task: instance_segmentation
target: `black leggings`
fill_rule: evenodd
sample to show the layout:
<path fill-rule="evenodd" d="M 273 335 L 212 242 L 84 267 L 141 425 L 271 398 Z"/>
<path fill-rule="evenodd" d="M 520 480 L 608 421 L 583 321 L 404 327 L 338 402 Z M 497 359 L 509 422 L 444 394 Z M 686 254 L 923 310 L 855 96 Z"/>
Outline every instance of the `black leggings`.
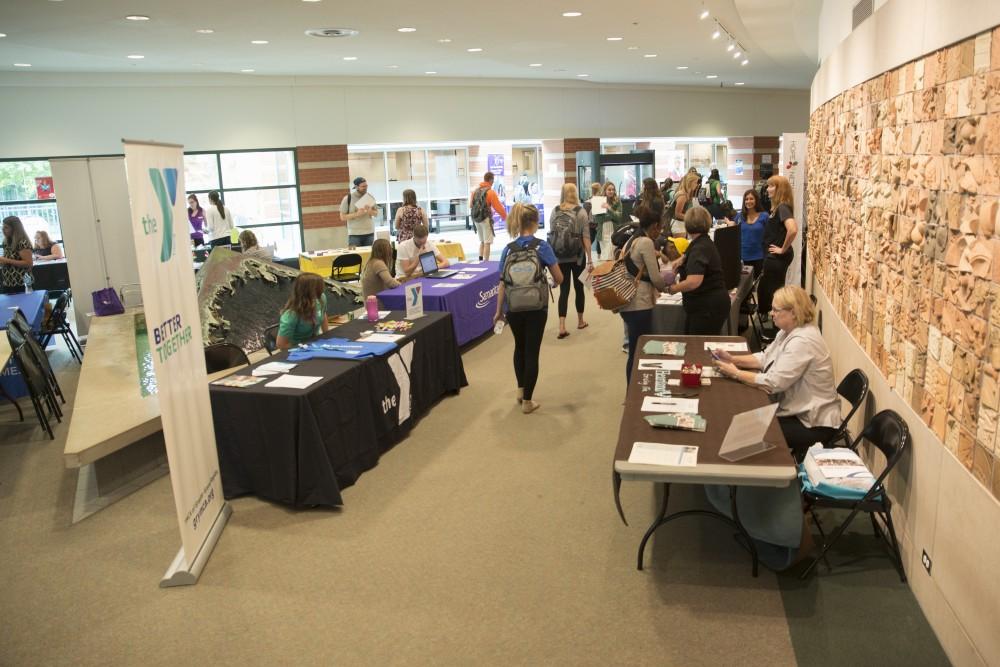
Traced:
<path fill-rule="evenodd" d="M 696 304 L 691 305 L 691 311 L 685 306 L 685 335 L 694 335 L 715 336 L 720 335 L 722 328 L 726 321 L 730 311 L 731 303 L 728 293 L 721 289 L 706 295 L 699 295 Z"/>
<path fill-rule="evenodd" d="M 763 273 L 758 284 L 758 303 L 759 311 L 762 317 L 767 317 L 772 307 L 773 294 L 785 284 L 786 274 L 794 254 L 790 248 L 785 254 L 778 257 L 769 256 L 764 259 L 763 266 Z"/>
<path fill-rule="evenodd" d="M 540 347 L 547 318 L 547 308 L 533 311 L 511 312 L 507 313 L 507 320 L 515 340 L 513 359 L 515 373 L 518 387 L 524 390 L 523 399 L 531 400 L 538 376 Z"/>
<path fill-rule="evenodd" d="M 837 428 L 827 427 L 806 427 L 796 416 L 783 416 L 778 419 L 783 435 L 797 462 L 802 461 L 808 448 L 817 442 L 824 444 L 837 432 Z"/>
<path fill-rule="evenodd" d="M 567 314 L 571 277 L 575 292 L 575 300 L 576 312 L 580 314 L 584 313 L 585 301 L 584 286 L 579 277 L 583 271 L 585 265 L 575 262 L 567 262 L 558 264 L 563 275 L 563 281 L 560 285 L 560 291 L 558 303 L 558 311 L 559 317 L 565 317 Z"/>

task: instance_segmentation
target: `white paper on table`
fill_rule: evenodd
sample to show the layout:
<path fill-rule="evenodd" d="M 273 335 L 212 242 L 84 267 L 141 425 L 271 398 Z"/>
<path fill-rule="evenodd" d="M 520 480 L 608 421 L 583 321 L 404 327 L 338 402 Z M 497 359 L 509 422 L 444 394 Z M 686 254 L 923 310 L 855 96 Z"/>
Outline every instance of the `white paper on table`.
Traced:
<path fill-rule="evenodd" d="M 679 371 L 683 367 L 684 359 L 669 360 L 649 359 L 640 359 L 638 369 L 643 370 L 656 370 Z"/>
<path fill-rule="evenodd" d="M 704 345 L 704 349 L 709 351 L 714 350 L 722 350 L 732 352 L 749 352 L 747 342 L 743 342 L 706 342 Z"/>
<path fill-rule="evenodd" d="M 460 287 L 463 283 L 439 282 L 435 282 L 427 287 L 434 288 L 445 288 Z"/>
<path fill-rule="evenodd" d="M 467 273 L 463 271 L 452 276 L 451 275 L 451 279 L 456 280 L 470 280 L 476 278 L 477 276 L 471 273 Z"/>
<path fill-rule="evenodd" d="M 591 213 L 594 215 L 599 215 L 607 212 L 607 208 L 606 204 L 607 200 L 605 196 L 595 196 L 590 199 L 591 205 Z"/>
<path fill-rule="evenodd" d="M 286 373 L 292 369 L 297 365 L 296 363 L 280 362 L 268 362 L 257 367 L 255 370 L 278 373 Z"/>
<path fill-rule="evenodd" d="M 271 376 L 278 375 L 279 371 L 263 370 L 259 368 L 251 370 L 251 375 L 255 377 L 267 377 Z"/>
<path fill-rule="evenodd" d="M 489 267 L 464 267 L 459 270 L 462 272 L 484 272 L 489 271 Z"/>
<path fill-rule="evenodd" d="M 382 333 L 374 333 L 359 339 L 359 342 L 382 343 L 394 343 L 403 338 L 405 338 L 406 335 Z"/>
<path fill-rule="evenodd" d="M 698 446 L 675 445 L 662 443 L 635 442 L 628 459 L 628 463 L 655 465 L 693 467 L 697 465 Z"/>
<path fill-rule="evenodd" d="M 310 386 L 324 377 L 320 376 L 302 376 L 298 375 L 284 374 L 265 385 L 265 387 L 299 389 L 304 389 Z"/>
<path fill-rule="evenodd" d="M 697 414 L 698 411 L 699 399 L 695 398 L 660 397 L 646 395 L 644 398 L 640 411 L 645 412 L 682 413 Z"/>
<path fill-rule="evenodd" d="M 391 312 L 391 311 L 388 310 L 384 311 L 379 310 L 381 311 L 378 311 L 378 319 L 382 319 L 389 316 Z"/>

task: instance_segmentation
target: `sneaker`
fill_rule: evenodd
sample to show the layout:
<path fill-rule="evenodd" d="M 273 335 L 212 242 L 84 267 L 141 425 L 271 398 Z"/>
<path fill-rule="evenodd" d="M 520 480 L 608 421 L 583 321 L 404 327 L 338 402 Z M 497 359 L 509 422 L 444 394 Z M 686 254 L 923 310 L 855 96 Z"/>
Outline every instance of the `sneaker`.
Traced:
<path fill-rule="evenodd" d="M 622 352 L 626 354 L 628 353 L 628 345 L 626 344 L 624 344 L 621 349 Z"/>

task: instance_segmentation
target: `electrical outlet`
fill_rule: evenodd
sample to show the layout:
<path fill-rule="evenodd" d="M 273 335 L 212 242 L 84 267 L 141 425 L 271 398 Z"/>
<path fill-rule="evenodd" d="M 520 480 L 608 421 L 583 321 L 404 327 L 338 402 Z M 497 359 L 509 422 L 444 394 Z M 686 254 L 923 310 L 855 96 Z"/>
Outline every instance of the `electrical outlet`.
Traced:
<path fill-rule="evenodd" d="M 925 549 L 922 552 L 921 561 L 925 569 L 930 576 L 932 567 L 932 561 Z"/>

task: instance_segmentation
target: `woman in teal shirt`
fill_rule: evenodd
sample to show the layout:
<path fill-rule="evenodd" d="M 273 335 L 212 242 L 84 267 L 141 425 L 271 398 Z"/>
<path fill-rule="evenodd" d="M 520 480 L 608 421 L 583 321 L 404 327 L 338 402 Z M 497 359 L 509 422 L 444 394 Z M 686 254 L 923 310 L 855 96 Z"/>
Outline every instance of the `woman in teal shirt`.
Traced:
<path fill-rule="evenodd" d="M 329 328 L 326 317 L 327 301 L 324 281 L 320 275 L 312 273 L 302 273 L 295 279 L 292 295 L 281 314 L 276 342 L 279 349 L 284 351 L 312 339 L 321 332 L 327 332 Z"/>

